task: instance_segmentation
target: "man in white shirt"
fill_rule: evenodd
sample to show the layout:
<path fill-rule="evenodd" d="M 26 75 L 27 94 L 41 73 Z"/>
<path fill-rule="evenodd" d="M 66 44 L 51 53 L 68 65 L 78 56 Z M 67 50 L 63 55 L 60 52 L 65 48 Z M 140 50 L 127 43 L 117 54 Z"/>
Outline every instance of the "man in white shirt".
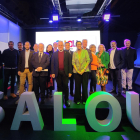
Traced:
<path fill-rule="evenodd" d="M 110 72 L 113 84 L 113 89 L 109 92 L 111 93 L 115 93 L 115 95 L 120 96 L 121 94 L 121 88 L 122 90 L 121 81 L 121 69 L 123 65 L 123 61 L 124 62 L 122 54 L 121 49 L 117 48 L 117 44 L 116 41 L 112 40 L 114 41 L 111 41 L 110 46 L 111 44 L 111 49 L 109 50 L 108 51 L 110 55 Z M 118 83 L 118 95 L 116 91 L 116 86 Z"/>

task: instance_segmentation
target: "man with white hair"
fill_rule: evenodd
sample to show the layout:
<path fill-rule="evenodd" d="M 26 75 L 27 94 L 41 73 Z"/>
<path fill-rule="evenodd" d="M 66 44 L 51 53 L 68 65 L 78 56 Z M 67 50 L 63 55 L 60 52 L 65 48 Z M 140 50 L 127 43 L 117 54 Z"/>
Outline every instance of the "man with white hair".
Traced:
<path fill-rule="evenodd" d="M 70 53 L 68 51 L 64 50 L 64 45 L 62 41 L 59 41 L 58 44 L 58 51 L 57 51 L 53 54 L 51 64 L 52 78 L 55 78 L 56 76 L 57 85 L 57 89 L 59 92 L 63 92 L 64 90 L 65 100 L 65 104 L 68 108 L 70 105 L 70 103 L 68 99 L 68 92 L 69 94 L 68 85 L 68 78 L 72 76 L 72 62 Z"/>
<path fill-rule="evenodd" d="M 121 70 L 122 78 L 122 87 L 123 89 L 122 93 L 125 94 L 126 92 L 126 81 L 127 79 L 128 89 L 130 92 L 132 89 L 132 79 L 134 66 L 134 62 L 137 58 L 137 56 L 136 49 L 131 47 L 130 44 L 131 46 L 131 41 L 129 39 L 125 39 L 124 42 L 124 46 L 126 46 L 122 48 L 123 58 L 124 56 L 124 62 L 123 66 Z"/>
<path fill-rule="evenodd" d="M 41 93 L 41 104 L 44 104 L 45 94 L 46 84 L 48 73 L 48 66 L 50 62 L 48 54 L 44 53 L 44 45 L 45 44 L 41 43 L 37 46 L 39 46 L 39 50 L 38 52 L 33 54 L 32 58 L 33 72 L 33 77 L 34 91 L 36 95 L 37 100 L 39 103 L 39 97 Z M 40 93 L 38 92 L 40 91 Z M 40 87 L 40 90 L 39 89 Z"/>

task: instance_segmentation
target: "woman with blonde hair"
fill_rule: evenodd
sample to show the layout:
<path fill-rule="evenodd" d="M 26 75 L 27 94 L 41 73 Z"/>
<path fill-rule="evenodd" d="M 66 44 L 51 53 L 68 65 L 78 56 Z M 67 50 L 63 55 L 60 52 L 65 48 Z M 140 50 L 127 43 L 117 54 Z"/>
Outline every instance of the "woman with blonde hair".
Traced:
<path fill-rule="evenodd" d="M 97 71 L 96 75 L 97 77 L 97 84 L 100 85 L 101 85 L 101 91 L 106 91 L 106 85 L 108 82 L 108 76 L 109 70 L 108 72 L 108 67 L 110 60 L 109 55 L 106 51 L 105 53 L 105 46 L 102 44 L 100 44 L 98 48 L 98 51 L 100 51 L 96 53 L 99 65 Z"/>
<path fill-rule="evenodd" d="M 90 89 L 90 94 L 94 93 L 93 92 L 93 88 L 94 88 L 94 92 L 96 92 L 96 87 L 97 81 L 96 76 L 96 72 L 99 65 L 98 61 L 96 60 L 98 60 L 96 54 L 96 46 L 93 44 L 91 44 L 89 48 L 91 50 L 93 61 L 91 63 L 91 76 Z"/>

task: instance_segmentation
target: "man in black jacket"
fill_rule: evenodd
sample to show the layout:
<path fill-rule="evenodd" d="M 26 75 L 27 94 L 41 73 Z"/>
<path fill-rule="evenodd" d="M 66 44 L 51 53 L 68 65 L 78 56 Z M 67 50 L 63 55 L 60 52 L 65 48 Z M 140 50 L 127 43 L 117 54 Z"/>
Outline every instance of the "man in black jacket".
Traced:
<path fill-rule="evenodd" d="M 26 77 L 28 77 L 28 91 L 32 91 L 33 85 L 32 73 L 33 69 L 31 62 L 31 59 L 34 52 L 33 50 L 30 50 L 31 44 L 30 46 L 30 42 L 26 41 L 24 47 L 25 47 L 25 51 L 22 51 L 20 54 L 19 59 L 18 70 L 18 74 L 20 77 L 20 89 L 19 96 L 24 92 L 24 88 Z"/>
<path fill-rule="evenodd" d="M 2 61 L 4 64 L 4 100 L 7 100 L 8 99 L 7 94 L 7 90 L 9 78 L 11 75 L 11 92 L 10 96 L 14 98 L 17 96 L 14 93 L 15 75 L 16 77 L 17 72 L 17 68 L 19 55 L 17 50 L 15 49 L 14 48 L 14 43 L 13 41 L 9 41 L 8 43 L 9 49 L 4 50 L 2 56 Z"/>
<path fill-rule="evenodd" d="M 71 57 L 68 51 L 64 50 L 64 45 L 62 41 L 59 41 L 58 44 L 58 51 L 57 51 L 53 54 L 51 64 L 52 78 L 55 78 L 56 76 L 57 86 L 57 90 L 60 92 L 64 91 L 65 97 L 65 105 L 69 107 L 70 106 L 70 102 L 68 100 L 68 77 L 71 77 L 72 73 L 72 62 Z"/>
<path fill-rule="evenodd" d="M 134 62 L 137 58 L 137 56 L 136 49 L 133 48 L 129 45 L 131 45 L 131 41 L 129 39 L 125 39 L 124 42 L 125 47 L 122 48 L 123 57 L 124 59 L 124 63 L 122 67 L 121 74 L 122 72 L 122 85 L 123 91 L 121 92 L 125 94 L 126 92 L 126 81 L 127 79 L 128 89 L 130 92 L 132 89 L 132 79 L 134 66 Z"/>
<path fill-rule="evenodd" d="M 118 97 L 119 95 L 120 97 L 122 88 L 121 81 L 121 69 L 123 65 L 124 61 L 122 54 L 122 53 L 121 49 L 117 48 L 117 42 L 114 40 L 110 42 L 111 47 L 112 48 L 108 50 L 108 52 L 110 56 L 110 72 L 113 84 L 113 88 L 110 92 L 110 93 L 114 93 L 117 94 Z M 118 83 L 118 94 L 116 92 L 116 86 Z"/>
<path fill-rule="evenodd" d="M 45 53 L 44 52 L 44 44 L 41 43 L 37 46 L 39 46 L 39 50 L 38 52 L 33 54 L 31 64 L 32 62 L 33 70 L 33 77 L 34 89 L 38 103 L 39 101 L 39 97 L 40 95 L 41 93 L 41 104 L 44 104 L 45 94 L 46 84 L 48 73 L 48 68 L 50 61 L 49 55 Z M 40 89 L 40 94 L 39 93 L 39 87 Z"/>
<path fill-rule="evenodd" d="M 74 73 L 71 74 L 73 75 L 69 78 L 70 82 L 70 95 L 73 96 L 74 96 L 73 92 L 74 78 Z M 69 52 L 71 56 L 71 61 L 72 59 L 73 53 L 70 49 L 70 43 L 69 42 L 65 42 L 65 49 Z M 73 67 L 72 65 L 72 69 L 73 71 Z"/>

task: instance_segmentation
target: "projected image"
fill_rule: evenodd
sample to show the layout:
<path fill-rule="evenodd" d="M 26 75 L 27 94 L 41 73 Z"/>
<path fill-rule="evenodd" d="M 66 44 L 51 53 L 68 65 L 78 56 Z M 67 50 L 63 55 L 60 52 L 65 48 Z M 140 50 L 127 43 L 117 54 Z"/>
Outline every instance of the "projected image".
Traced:
<path fill-rule="evenodd" d="M 45 46 L 44 51 L 46 51 L 46 46 L 49 44 L 53 44 L 54 42 L 58 42 L 60 40 L 64 42 L 65 44 L 65 42 L 69 42 L 70 44 L 71 51 L 76 51 L 76 41 L 82 41 L 83 39 L 87 39 L 88 41 L 88 45 L 87 47 L 88 49 L 91 44 L 97 45 L 95 46 L 98 47 L 100 43 L 100 32 L 99 30 L 97 31 L 65 31 L 49 32 L 36 32 L 36 43 L 44 43 Z"/>

